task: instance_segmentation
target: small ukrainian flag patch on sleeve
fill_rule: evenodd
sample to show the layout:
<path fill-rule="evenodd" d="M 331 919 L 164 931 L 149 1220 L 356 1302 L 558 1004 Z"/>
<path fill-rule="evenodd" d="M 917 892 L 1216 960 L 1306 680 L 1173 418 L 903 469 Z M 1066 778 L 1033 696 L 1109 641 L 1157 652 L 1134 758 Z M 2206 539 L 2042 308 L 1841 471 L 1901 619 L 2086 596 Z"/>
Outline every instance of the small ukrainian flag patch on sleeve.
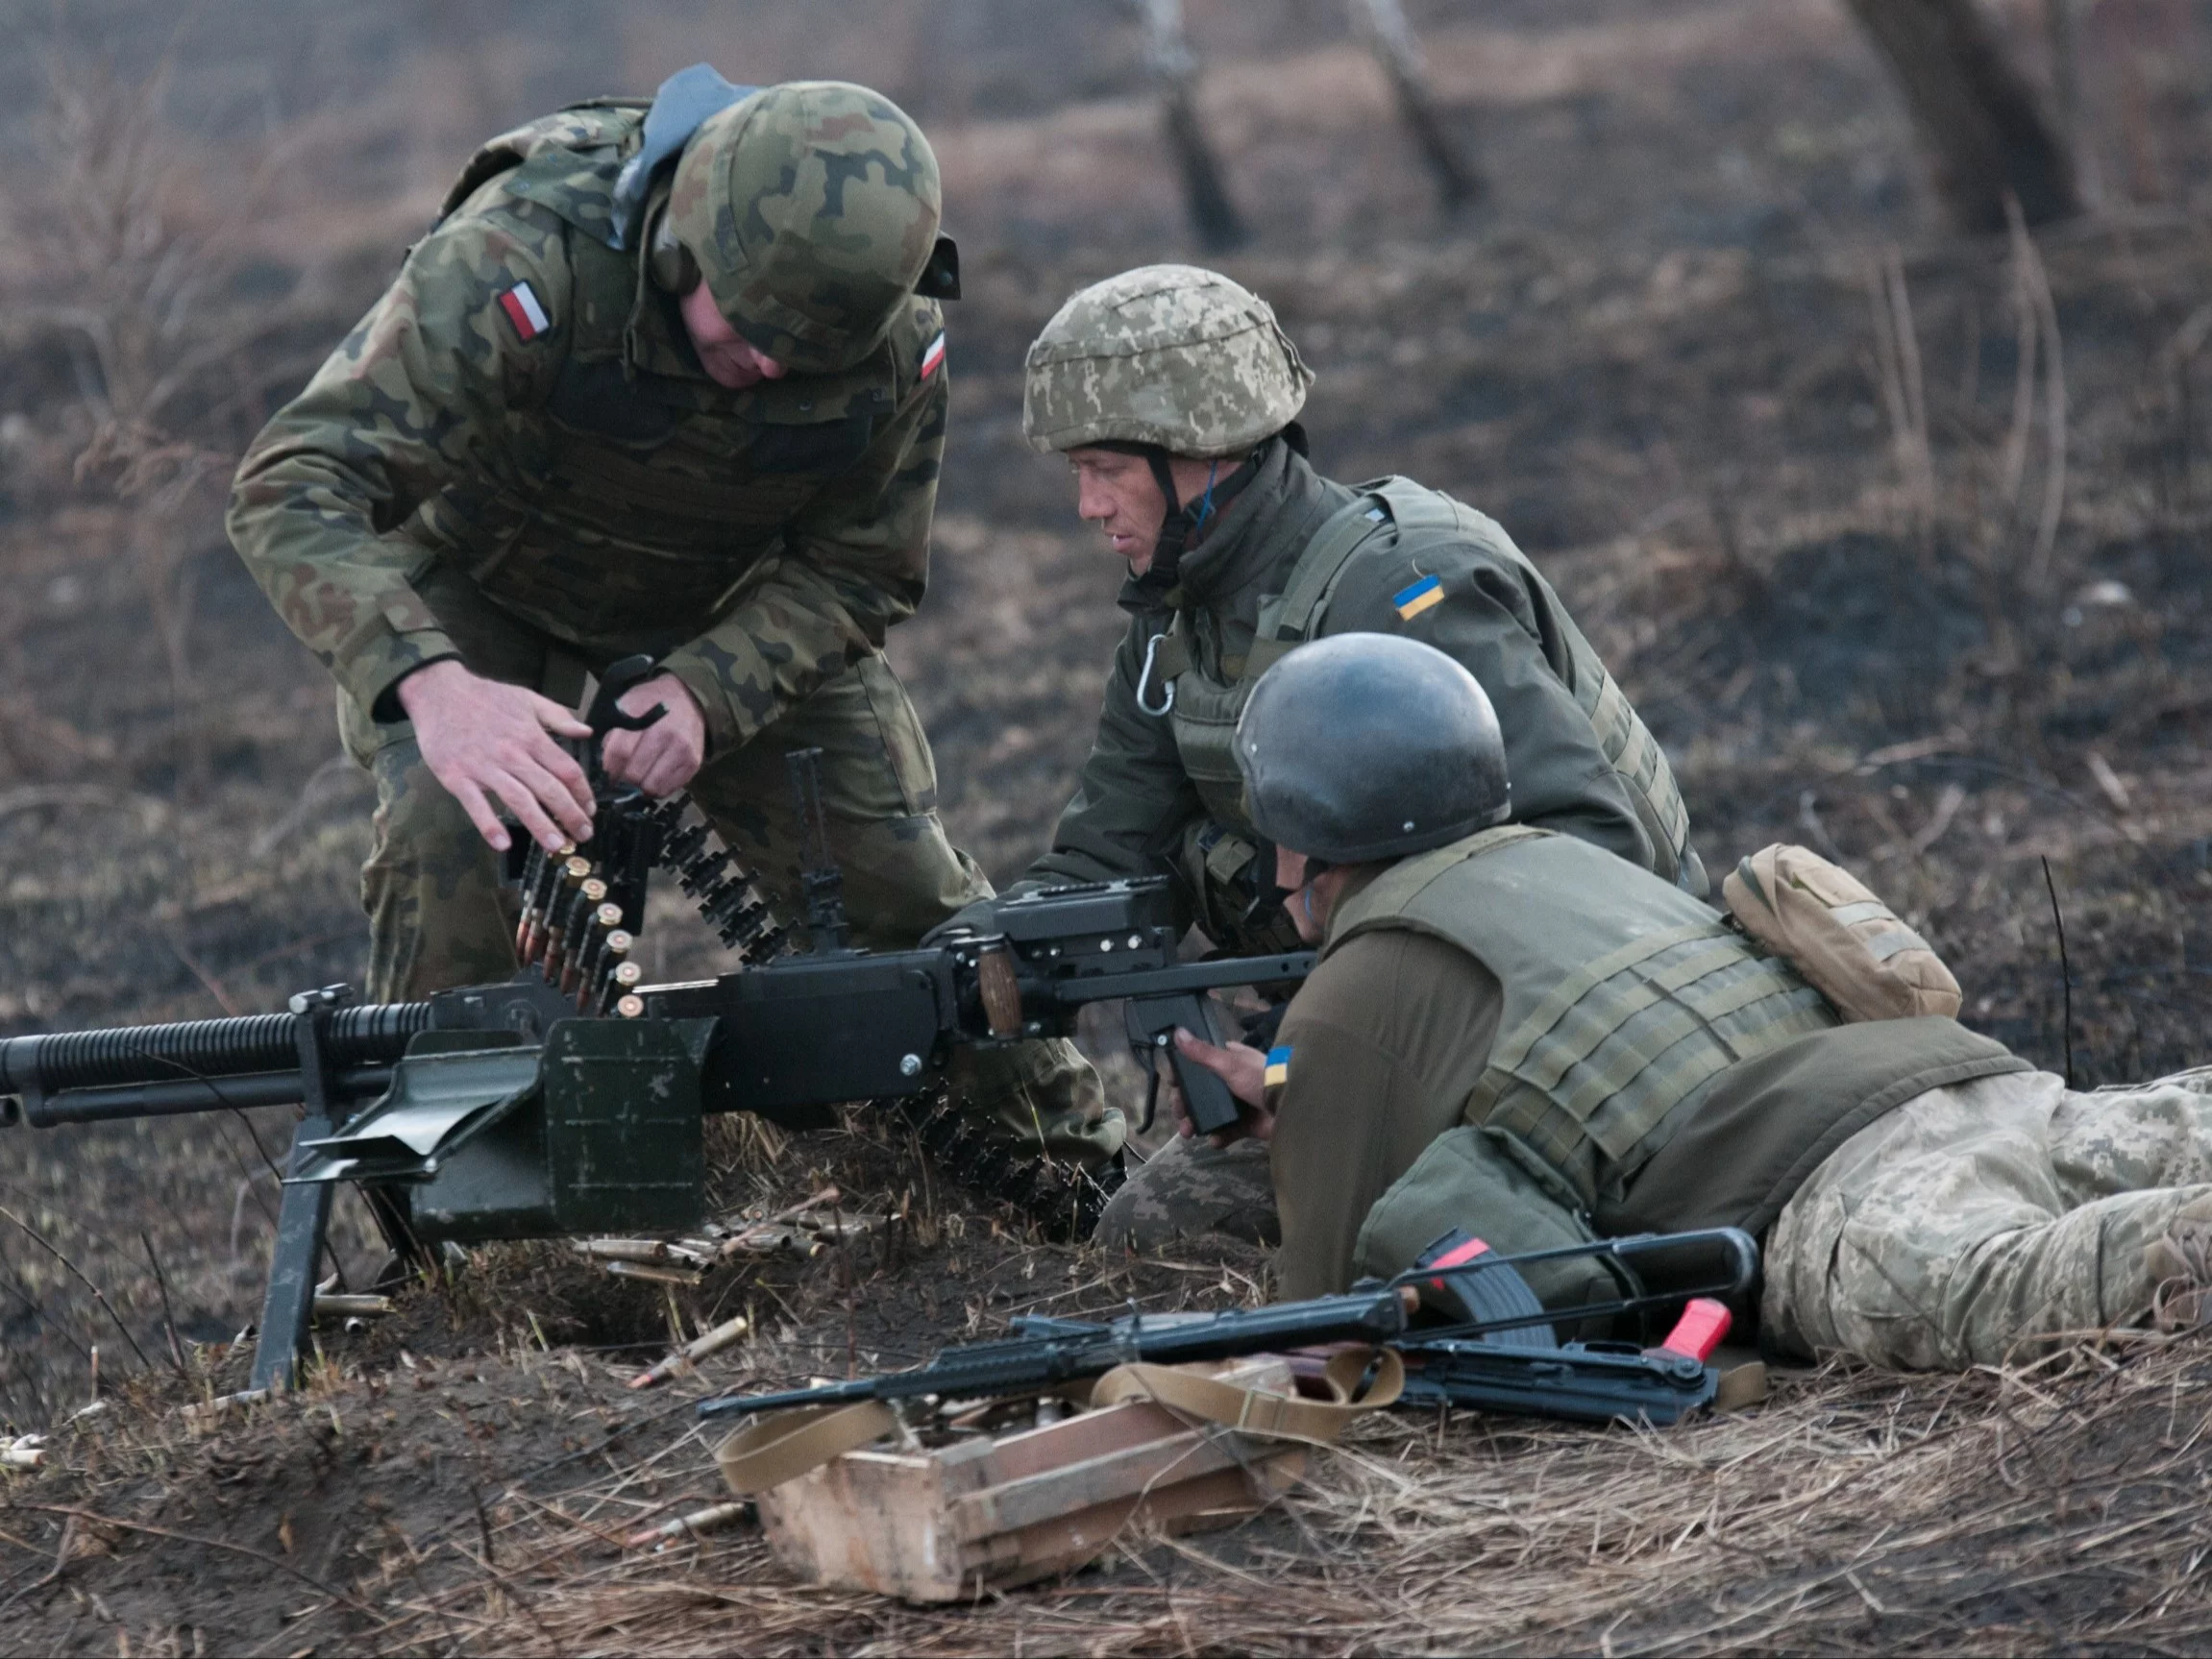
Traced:
<path fill-rule="evenodd" d="M 1285 1085 L 1288 1081 L 1292 1051 L 1291 1045 L 1281 1045 L 1272 1048 L 1266 1053 L 1264 1079 L 1265 1086 L 1271 1088 Z"/>
<path fill-rule="evenodd" d="M 1441 602 L 1444 598 L 1440 576 L 1431 574 L 1403 589 L 1392 597 L 1391 602 L 1403 619 L 1410 620 Z"/>

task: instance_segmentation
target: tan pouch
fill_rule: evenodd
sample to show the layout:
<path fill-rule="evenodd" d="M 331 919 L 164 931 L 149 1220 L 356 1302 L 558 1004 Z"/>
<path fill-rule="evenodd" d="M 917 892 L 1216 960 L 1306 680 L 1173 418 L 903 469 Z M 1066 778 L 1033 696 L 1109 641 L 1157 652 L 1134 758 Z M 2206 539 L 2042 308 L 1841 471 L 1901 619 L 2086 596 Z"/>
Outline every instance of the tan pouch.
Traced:
<path fill-rule="evenodd" d="M 1743 859 L 1722 885 L 1728 909 L 1755 939 L 1787 961 L 1850 1021 L 1956 1015 L 1962 1002 L 1959 984 L 1929 944 L 1852 874 L 1804 846 L 1777 842 Z"/>

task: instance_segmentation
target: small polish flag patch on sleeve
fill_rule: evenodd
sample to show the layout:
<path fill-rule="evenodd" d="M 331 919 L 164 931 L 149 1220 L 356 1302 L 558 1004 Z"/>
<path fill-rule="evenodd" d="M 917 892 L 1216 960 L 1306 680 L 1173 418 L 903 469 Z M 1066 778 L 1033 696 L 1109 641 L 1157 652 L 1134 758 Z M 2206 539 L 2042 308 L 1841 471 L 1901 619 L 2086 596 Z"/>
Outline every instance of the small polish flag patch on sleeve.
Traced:
<path fill-rule="evenodd" d="M 946 353 L 946 334 L 941 330 L 926 347 L 922 356 L 920 366 L 920 378 L 925 381 L 943 365 Z"/>
<path fill-rule="evenodd" d="M 552 329 L 552 323 L 529 283 L 522 281 L 498 295 L 499 303 L 523 342 L 530 342 Z"/>

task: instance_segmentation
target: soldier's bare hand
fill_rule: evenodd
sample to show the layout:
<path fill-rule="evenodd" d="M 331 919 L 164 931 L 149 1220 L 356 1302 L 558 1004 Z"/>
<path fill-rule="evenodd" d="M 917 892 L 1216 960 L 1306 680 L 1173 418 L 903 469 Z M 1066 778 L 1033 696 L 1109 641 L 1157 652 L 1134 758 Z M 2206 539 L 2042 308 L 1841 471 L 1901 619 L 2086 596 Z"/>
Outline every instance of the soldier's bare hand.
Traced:
<path fill-rule="evenodd" d="M 1241 1043 L 1218 1045 L 1203 1040 L 1180 1026 L 1175 1033 L 1176 1047 L 1185 1059 L 1219 1075 L 1241 1107 L 1237 1124 L 1206 1137 L 1216 1148 L 1224 1148 L 1241 1138 L 1271 1139 L 1276 1115 L 1266 1105 L 1266 1058 L 1262 1051 Z M 1183 1095 L 1170 1071 L 1164 1077 L 1163 1087 L 1180 1135 L 1191 1136 L 1195 1133 Z"/>
<path fill-rule="evenodd" d="M 618 699 L 618 706 L 630 715 L 644 715 L 657 705 L 668 711 L 645 731 L 612 731 L 602 742 L 602 761 L 610 776 L 655 797 L 667 796 L 688 784 L 703 763 L 706 740 L 704 717 L 690 690 L 675 674 L 664 673 L 639 684 Z"/>
<path fill-rule="evenodd" d="M 413 672 L 400 683 L 396 696 L 412 721 L 425 764 L 460 804 L 486 842 L 496 850 L 506 851 L 510 839 L 492 803 L 495 798 L 549 851 L 590 837 L 593 815 L 591 790 L 580 764 L 555 742 L 554 737 L 590 737 L 590 727 L 559 704 L 528 689 L 477 676 L 456 660 L 448 659 Z"/>

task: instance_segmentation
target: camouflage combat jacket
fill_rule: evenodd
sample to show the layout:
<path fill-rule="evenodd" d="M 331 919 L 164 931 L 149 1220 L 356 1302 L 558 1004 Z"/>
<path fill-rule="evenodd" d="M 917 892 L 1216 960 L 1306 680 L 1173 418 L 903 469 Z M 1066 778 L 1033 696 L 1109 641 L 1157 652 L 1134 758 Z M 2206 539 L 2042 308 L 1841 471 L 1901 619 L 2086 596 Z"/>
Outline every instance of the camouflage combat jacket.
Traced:
<path fill-rule="evenodd" d="M 1203 885 L 1249 890 L 1254 874 L 1253 832 L 1225 742 L 1202 743 L 1204 722 L 1234 724 L 1254 643 L 1281 607 L 1290 573 L 1323 526 L 1360 493 L 1320 476 L 1288 442 L 1271 441 L 1257 474 L 1181 564 L 1166 616 L 1132 583 L 1121 599 L 1134 618 L 1115 659 L 1094 748 L 1048 852 L 1026 874 L 1035 882 L 1085 881 L 1170 871 L 1184 878 L 1198 923 L 1224 944 Z M 1313 637 L 1358 631 L 1406 634 L 1442 649 L 1472 671 L 1492 699 L 1504 737 L 1514 821 L 1572 834 L 1699 893 L 1706 882 L 1678 815 L 1675 845 L 1662 844 L 1651 813 L 1631 791 L 1661 782 L 1675 816 L 1682 810 L 1663 758 L 1580 635 L 1556 594 L 1494 525 L 1479 519 L 1480 531 L 1424 537 L 1416 546 L 1386 536 L 1361 543 L 1336 573 Z M 1598 720 L 1610 713 L 1611 725 L 1638 737 L 1632 755 L 1601 735 Z M 1180 673 L 1173 708 L 1165 708 L 1164 665 Z"/>
<path fill-rule="evenodd" d="M 412 669 L 459 653 L 415 585 L 435 565 L 457 569 L 497 606 L 594 660 L 644 650 L 660 658 L 699 698 L 715 747 L 740 744 L 882 639 L 922 598 L 947 402 L 941 309 L 929 300 L 907 303 L 879 349 L 853 370 L 725 390 L 703 374 L 673 299 L 649 281 L 640 256 L 608 246 L 612 181 L 637 141 L 645 107 L 610 104 L 567 110 L 487 144 L 449 198 L 449 213 L 409 254 L 397 280 L 299 395 L 260 432 L 238 470 L 228 521 L 233 544 L 283 617 L 362 708 L 400 719 L 387 694 Z"/>

